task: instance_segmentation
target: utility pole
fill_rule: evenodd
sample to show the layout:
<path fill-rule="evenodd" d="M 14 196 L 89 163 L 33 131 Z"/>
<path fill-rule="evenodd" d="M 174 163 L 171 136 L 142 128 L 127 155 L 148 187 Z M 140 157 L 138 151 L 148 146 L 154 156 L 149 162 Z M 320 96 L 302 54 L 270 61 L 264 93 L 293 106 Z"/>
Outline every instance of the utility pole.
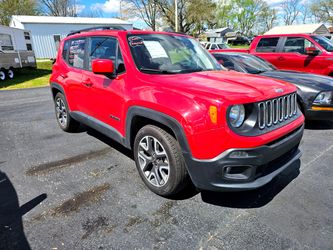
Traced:
<path fill-rule="evenodd" d="M 120 0 L 119 5 L 119 17 L 120 15 L 119 19 L 122 19 L 122 0 Z"/>
<path fill-rule="evenodd" d="M 178 0 L 175 0 L 175 32 L 178 32 Z"/>

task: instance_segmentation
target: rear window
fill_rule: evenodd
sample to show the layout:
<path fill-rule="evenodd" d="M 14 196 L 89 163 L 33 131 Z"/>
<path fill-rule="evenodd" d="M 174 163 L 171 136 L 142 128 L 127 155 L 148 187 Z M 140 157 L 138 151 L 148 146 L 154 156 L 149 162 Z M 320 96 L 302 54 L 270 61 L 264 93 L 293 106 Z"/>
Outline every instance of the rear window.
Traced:
<path fill-rule="evenodd" d="M 259 42 L 256 49 L 257 52 L 276 52 L 277 46 L 279 39 L 278 37 L 274 38 L 262 38 Z"/>

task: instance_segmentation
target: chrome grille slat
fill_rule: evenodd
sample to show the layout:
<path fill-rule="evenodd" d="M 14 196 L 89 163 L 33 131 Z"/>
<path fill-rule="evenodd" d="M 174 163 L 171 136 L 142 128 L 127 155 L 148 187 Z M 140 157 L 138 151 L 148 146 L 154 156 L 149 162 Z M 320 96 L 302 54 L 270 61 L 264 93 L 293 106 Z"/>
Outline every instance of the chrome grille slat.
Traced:
<path fill-rule="evenodd" d="M 293 93 L 285 96 L 265 101 L 258 103 L 258 125 L 261 130 L 283 122 L 291 118 L 297 114 L 297 94 Z"/>
<path fill-rule="evenodd" d="M 277 124 L 278 123 L 279 115 L 279 107 L 277 99 L 273 99 L 272 103 L 273 107 L 273 124 Z"/>

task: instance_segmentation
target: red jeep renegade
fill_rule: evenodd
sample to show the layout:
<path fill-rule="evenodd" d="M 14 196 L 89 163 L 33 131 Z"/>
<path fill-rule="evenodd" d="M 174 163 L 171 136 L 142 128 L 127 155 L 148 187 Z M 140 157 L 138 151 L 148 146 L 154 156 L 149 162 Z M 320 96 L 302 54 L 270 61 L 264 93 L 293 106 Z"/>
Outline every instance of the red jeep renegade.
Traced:
<path fill-rule="evenodd" d="M 78 127 L 79 123 L 83 123 L 108 136 L 133 151 L 136 165 L 141 178 L 152 191 L 163 196 L 175 195 L 184 189 L 191 181 L 199 189 L 222 191 L 223 190 L 249 190 L 263 186 L 298 159 L 301 154 L 298 148 L 303 132 L 304 117 L 297 107 L 296 87 L 278 80 L 232 72 L 224 71 L 216 60 L 194 39 L 186 35 L 158 32 L 117 30 L 104 27 L 99 30 L 83 30 L 69 34 L 61 43 L 58 55 L 53 68 L 50 84 L 55 104 L 56 117 L 60 127 L 65 131 L 73 131 Z"/>

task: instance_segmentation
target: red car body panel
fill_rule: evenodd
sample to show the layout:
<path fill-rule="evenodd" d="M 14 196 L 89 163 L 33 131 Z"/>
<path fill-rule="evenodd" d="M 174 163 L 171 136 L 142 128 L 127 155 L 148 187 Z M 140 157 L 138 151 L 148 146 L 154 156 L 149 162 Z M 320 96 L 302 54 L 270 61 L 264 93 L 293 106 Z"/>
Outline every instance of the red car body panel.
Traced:
<path fill-rule="evenodd" d="M 308 34 L 280 34 L 276 35 L 264 35 L 255 37 L 250 46 L 249 49 L 228 49 L 209 51 L 212 52 L 238 52 L 249 53 L 260 57 L 270 62 L 279 69 L 288 70 L 301 71 L 318 74 L 324 75 L 328 75 L 333 76 L 333 52 L 327 51 Z M 283 38 L 286 37 L 300 37 L 304 38 L 308 40 L 314 44 L 316 48 L 320 50 L 319 55 L 311 56 L 294 52 L 284 52 L 280 51 L 274 52 L 257 52 L 256 49 L 259 42 L 262 38 Z"/>
<path fill-rule="evenodd" d="M 296 87 L 284 82 L 263 77 L 243 74 L 235 72 L 220 71 L 170 75 L 155 75 L 143 73 L 137 69 L 131 54 L 127 39 L 128 31 L 95 31 L 89 32 L 89 36 L 112 36 L 118 39 L 126 70 L 123 74 L 118 75 L 116 79 L 110 79 L 103 75 L 98 75 L 86 70 L 76 69 L 67 65 L 62 58 L 62 53 L 60 49 L 51 77 L 50 81 L 58 83 L 62 86 L 66 95 L 70 110 L 83 112 L 111 126 L 124 137 L 126 137 L 126 118 L 129 108 L 134 106 L 145 107 L 163 113 L 177 120 L 183 129 L 193 157 L 197 159 L 210 159 L 215 157 L 230 148 L 251 148 L 271 142 L 285 135 L 301 126 L 304 121 L 303 116 L 277 129 L 259 136 L 250 137 L 237 135 L 228 126 L 226 121 L 227 109 L 230 105 L 256 102 L 280 96 L 274 89 L 282 89 L 285 95 L 296 91 Z M 210 121 L 209 108 L 212 104 L 218 107 L 218 123 L 214 124 Z M 131 34 L 143 34 L 152 32 L 136 31 L 131 31 Z M 84 33 L 73 35 L 69 38 L 84 37 Z M 118 120 L 112 119 L 110 115 L 118 118 Z M 64 40 L 59 47 L 63 48 Z M 159 34 L 168 34 L 163 32 Z"/>

